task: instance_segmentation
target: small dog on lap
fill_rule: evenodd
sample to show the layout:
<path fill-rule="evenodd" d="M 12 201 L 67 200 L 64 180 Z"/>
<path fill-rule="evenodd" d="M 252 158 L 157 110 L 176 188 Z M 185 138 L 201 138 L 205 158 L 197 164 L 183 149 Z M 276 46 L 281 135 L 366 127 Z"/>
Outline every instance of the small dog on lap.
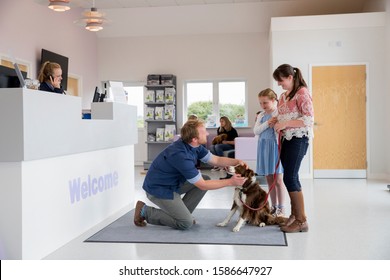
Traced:
<path fill-rule="evenodd" d="M 215 136 L 212 141 L 212 145 L 221 144 L 222 144 L 223 141 L 227 140 L 227 134 L 221 134 L 216 136 Z"/>
<path fill-rule="evenodd" d="M 237 210 L 239 210 L 239 219 L 233 230 L 234 232 L 238 232 L 242 226 L 246 223 L 262 227 L 266 225 L 278 225 L 286 222 L 287 218 L 283 217 L 276 217 L 271 214 L 271 210 L 268 201 L 266 201 L 267 195 L 266 191 L 264 191 L 256 180 L 255 172 L 241 165 L 239 165 L 234 167 L 230 166 L 228 172 L 232 174 L 234 173 L 239 174 L 243 177 L 248 178 L 244 184 L 235 188 L 233 205 L 229 214 L 222 223 L 216 225 L 220 227 L 225 227 L 229 222 Z"/>

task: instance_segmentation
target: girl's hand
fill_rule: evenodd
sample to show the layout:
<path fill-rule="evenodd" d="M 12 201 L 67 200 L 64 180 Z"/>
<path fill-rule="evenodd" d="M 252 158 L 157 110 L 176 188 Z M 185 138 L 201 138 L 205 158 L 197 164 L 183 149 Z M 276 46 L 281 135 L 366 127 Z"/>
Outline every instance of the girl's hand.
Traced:
<path fill-rule="evenodd" d="M 272 117 L 272 118 L 268 120 L 268 123 L 269 127 L 272 127 L 270 128 L 274 127 L 277 122 L 277 117 Z"/>
<path fill-rule="evenodd" d="M 287 127 L 287 122 L 279 122 L 275 124 L 274 128 L 277 133 L 278 133 L 283 130 Z"/>

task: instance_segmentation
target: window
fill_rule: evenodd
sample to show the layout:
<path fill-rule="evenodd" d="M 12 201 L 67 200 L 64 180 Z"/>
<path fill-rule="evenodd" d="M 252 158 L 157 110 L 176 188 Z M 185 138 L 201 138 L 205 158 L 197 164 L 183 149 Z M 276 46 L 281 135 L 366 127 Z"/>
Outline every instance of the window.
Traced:
<path fill-rule="evenodd" d="M 246 97 L 246 81 L 198 81 L 196 82 L 184 82 L 185 92 L 185 107 L 184 105 L 185 120 L 189 115 L 194 114 L 206 121 L 207 127 L 215 127 L 219 126 L 219 118 L 226 115 L 231 121 L 234 127 L 243 127 L 248 126 Z"/>
<path fill-rule="evenodd" d="M 128 104 L 133 105 L 137 107 L 137 125 L 140 129 L 144 127 L 144 86 L 142 85 L 129 85 L 124 83 L 124 89 L 126 93 L 128 102 Z"/>

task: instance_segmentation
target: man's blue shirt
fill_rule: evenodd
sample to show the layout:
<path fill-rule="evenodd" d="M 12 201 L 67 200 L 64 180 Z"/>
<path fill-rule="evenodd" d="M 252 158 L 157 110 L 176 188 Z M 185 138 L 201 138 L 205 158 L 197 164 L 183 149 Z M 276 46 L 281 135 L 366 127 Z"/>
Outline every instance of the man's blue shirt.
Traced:
<path fill-rule="evenodd" d="M 143 188 L 146 192 L 158 198 L 167 199 L 173 199 L 173 193 L 178 191 L 185 181 L 189 181 L 191 184 L 197 182 L 202 176 L 196 165 L 198 159 L 204 162 L 208 162 L 211 158 L 211 153 L 202 145 L 198 147 L 193 147 L 179 139 L 171 144 L 158 155 L 152 163 L 148 171 L 144 181 Z"/>

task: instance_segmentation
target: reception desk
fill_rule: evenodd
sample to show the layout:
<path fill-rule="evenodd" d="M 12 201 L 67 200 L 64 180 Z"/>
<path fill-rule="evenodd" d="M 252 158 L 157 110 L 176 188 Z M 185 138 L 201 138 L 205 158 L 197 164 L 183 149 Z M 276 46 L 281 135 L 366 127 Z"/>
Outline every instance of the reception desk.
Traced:
<path fill-rule="evenodd" d="M 137 141 L 136 107 L 118 103 L 93 103 L 91 109 L 92 119 L 85 120 L 81 118 L 81 98 L 27 89 L 0 89 L 0 176 L 1 180 L 0 189 L 0 259 L 41 259 L 110 216 L 133 203 L 134 179 L 134 145 Z"/>

